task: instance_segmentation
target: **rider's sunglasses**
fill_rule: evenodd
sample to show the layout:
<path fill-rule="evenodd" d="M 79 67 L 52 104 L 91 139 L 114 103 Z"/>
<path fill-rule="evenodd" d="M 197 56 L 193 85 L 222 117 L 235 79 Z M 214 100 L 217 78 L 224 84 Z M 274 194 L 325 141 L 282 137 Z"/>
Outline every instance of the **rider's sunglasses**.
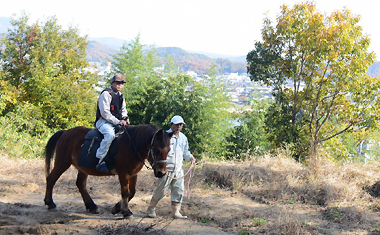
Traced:
<path fill-rule="evenodd" d="M 126 83 L 123 81 L 116 81 L 114 82 L 118 84 L 118 85 Z"/>

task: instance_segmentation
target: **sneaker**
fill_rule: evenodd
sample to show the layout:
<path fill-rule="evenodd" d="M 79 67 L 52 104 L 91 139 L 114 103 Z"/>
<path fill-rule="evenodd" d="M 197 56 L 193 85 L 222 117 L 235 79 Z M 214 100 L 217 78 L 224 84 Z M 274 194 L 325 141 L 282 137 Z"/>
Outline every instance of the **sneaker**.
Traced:
<path fill-rule="evenodd" d="M 98 163 L 96 167 L 97 170 L 104 172 L 109 172 L 109 170 L 106 165 L 105 162 L 101 161 L 103 162 Z"/>

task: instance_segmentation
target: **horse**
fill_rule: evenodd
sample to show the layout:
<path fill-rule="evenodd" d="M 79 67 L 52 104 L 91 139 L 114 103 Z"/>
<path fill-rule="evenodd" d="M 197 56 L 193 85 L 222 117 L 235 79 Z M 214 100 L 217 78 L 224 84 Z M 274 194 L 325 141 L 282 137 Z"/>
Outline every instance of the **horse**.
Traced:
<path fill-rule="evenodd" d="M 121 137 L 115 157 L 115 168 L 109 172 L 98 171 L 95 167 L 84 167 L 78 166 L 78 161 L 82 145 L 84 144 L 86 134 L 92 129 L 80 126 L 67 130 L 61 130 L 56 132 L 48 141 L 45 147 L 45 159 L 46 191 L 44 201 L 49 210 L 57 210 L 56 205 L 53 201 L 52 195 L 54 185 L 61 175 L 72 165 L 78 170 L 76 184 L 83 199 L 86 209 L 95 214 L 99 213 L 98 207 L 94 202 L 88 192 L 86 186 L 88 175 L 99 176 L 105 176 L 118 175 L 121 191 L 121 200 L 112 208 L 112 213 L 115 214 L 120 212 L 124 218 L 132 218 L 133 214 L 128 207 L 128 202 L 134 197 L 136 190 L 137 175 L 145 164 L 146 158 L 153 169 L 155 177 L 160 178 L 166 174 L 166 158 L 170 148 L 170 139 L 174 133 L 169 133 L 153 125 L 145 124 L 139 125 L 129 125 L 124 127 L 124 132 Z M 55 152 L 54 166 L 50 173 L 51 160 Z"/>

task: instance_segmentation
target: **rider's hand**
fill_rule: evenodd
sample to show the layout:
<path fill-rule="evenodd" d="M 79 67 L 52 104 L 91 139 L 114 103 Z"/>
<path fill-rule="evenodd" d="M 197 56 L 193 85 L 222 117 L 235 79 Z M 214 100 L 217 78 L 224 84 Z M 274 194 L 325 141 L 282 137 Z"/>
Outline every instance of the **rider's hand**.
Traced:
<path fill-rule="evenodd" d="M 193 163 L 197 162 L 195 161 L 197 160 L 193 157 L 189 160 Z"/>
<path fill-rule="evenodd" d="M 121 126 L 126 125 L 127 125 L 127 121 L 125 120 L 120 120 L 119 123 L 119 125 L 123 125 Z M 129 122 L 128 123 L 129 125 Z"/>

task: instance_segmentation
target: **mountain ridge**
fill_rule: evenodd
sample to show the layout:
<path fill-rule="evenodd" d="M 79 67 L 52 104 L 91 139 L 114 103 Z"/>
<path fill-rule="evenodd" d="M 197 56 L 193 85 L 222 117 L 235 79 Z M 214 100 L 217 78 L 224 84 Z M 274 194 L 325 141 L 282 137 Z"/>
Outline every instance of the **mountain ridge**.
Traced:
<path fill-rule="evenodd" d="M 193 71 L 200 74 L 206 73 L 210 69 L 213 64 L 215 64 L 216 68 L 219 73 L 246 73 L 246 64 L 241 62 L 236 62 L 223 58 L 211 58 L 203 54 L 197 53 L 191 53 L 179 47 L 156 47 L 157 54 L 161 63 L 163 64 L 168 54 L 172 57 L 174 62 L 178 67 L 180 69 L 184 71 Z M 100 38 L 98 41 L 97 38 L 90 38 L 90 42 L 87 48 L 87 59 L 92 62 L 97 62 L 104 63 L 112 60 L 112 56 L 117 53 L 117 52 L 124 43 L 131 43 L 120 39 L 110 38 Z"/>
<path fill-rule="evenodd" d="M 198 73 L 205 73 L 211 66 L 214 62 L 218 70 L 218 71 L 222 73 L 226 72 L 233 73 L 231 72 L 246 73 L 246 56 L 232 56 L 220 54 L 197 51 L 187 51 L 177 47 L 157 47 L 157 49 L 161 55 L 161 60 L 164 60 L 167 52 L 173 57 L 174 61 L 179 67 L 180 69 L 187 70 L 191 70 Z M 92 62 L 104 63 L 112 60 L 112 58 L 123 45 L 125 43 L 130 43 L 130 41 L 125 40 L 112 37 L 102 37 L 98 38 L 88 37 L 89 43 L 87 51 L 87 59 Z M 7 33 L 7 30 L 13 26 L 10 24 L 11 17 L 0 17 L 0 34 Z M 367 75 L 374 77 L 380 77 L 380 62 L 376 61 L 368 68 Z M 182 57 L 178 56 L 182 54 Z"/>

